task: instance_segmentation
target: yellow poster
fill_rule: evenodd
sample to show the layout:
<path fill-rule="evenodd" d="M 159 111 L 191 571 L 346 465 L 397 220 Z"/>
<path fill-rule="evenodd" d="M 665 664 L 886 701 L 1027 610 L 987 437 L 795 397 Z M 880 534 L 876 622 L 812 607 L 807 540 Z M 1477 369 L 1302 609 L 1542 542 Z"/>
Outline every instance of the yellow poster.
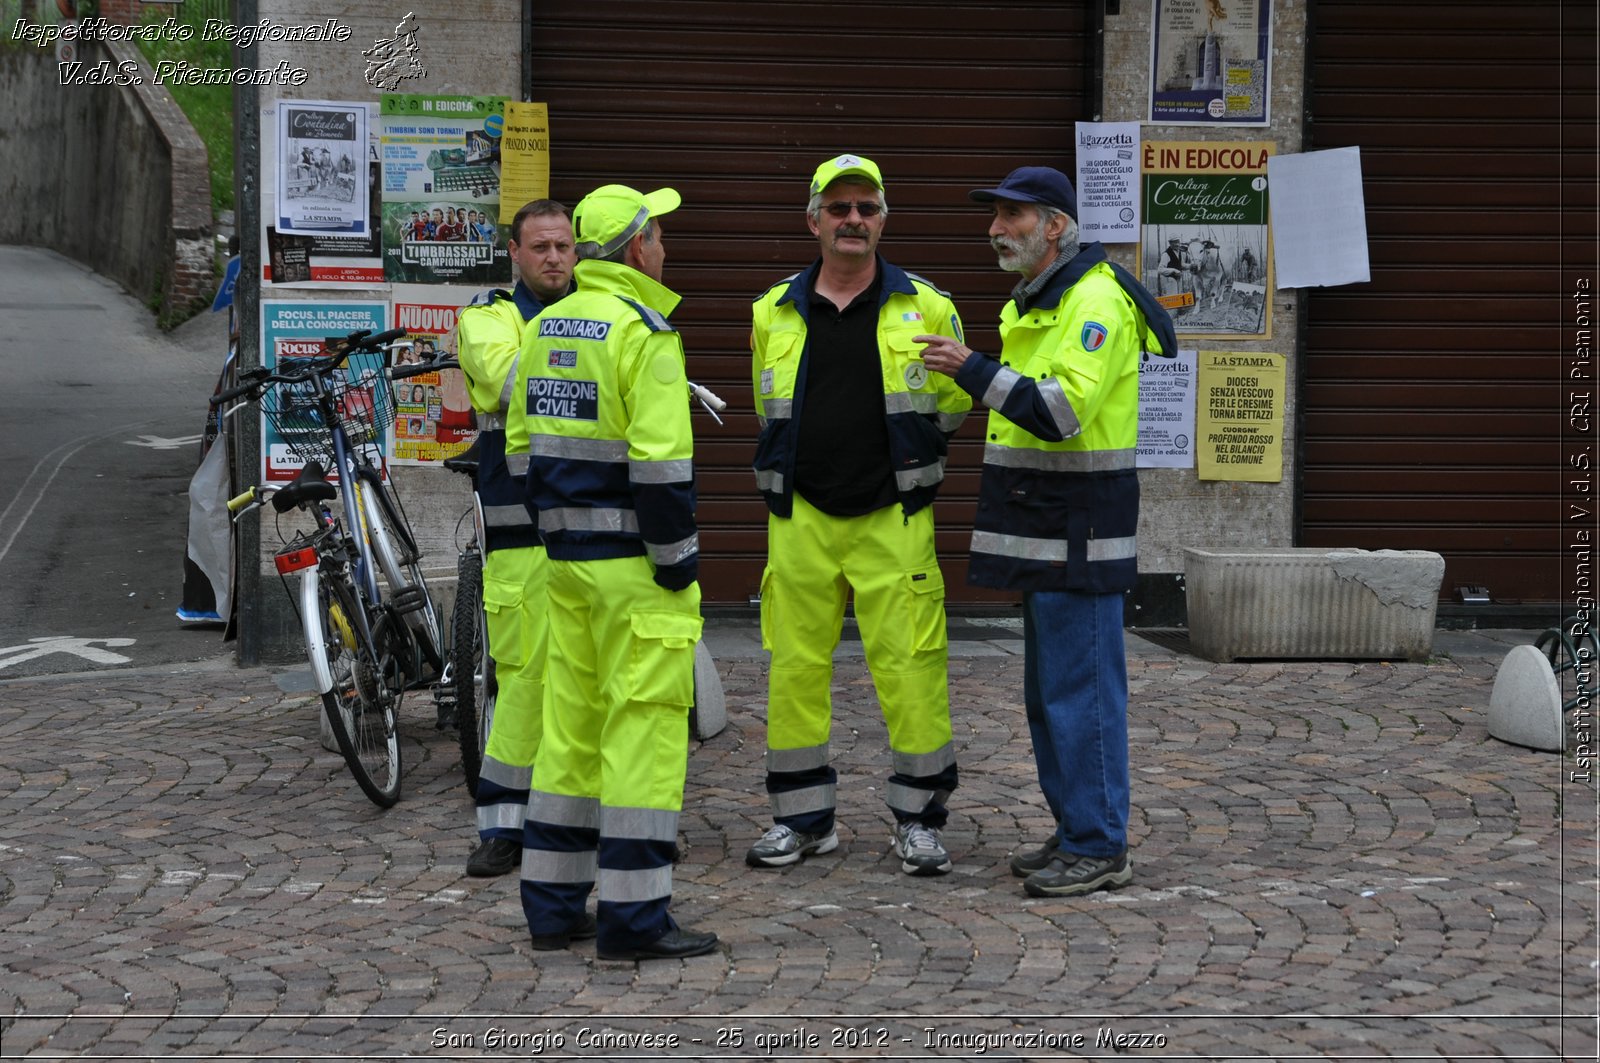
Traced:
<path fill-rule="evenodd" d="M 508 101 L 505 108 L 505 118 L 501 149 L 501 176 L 500 223 L 509 225 L 525 203 L 549 197 L 549 126 L 547 104 Z"/>
<path fill-rule="evenodd" d="M 1285 357 L 1273 353 L 1203 351 L 1199 351 L 1199 375 L 1196 407 L 1197 465 L 1200 480 L 1276 482 L 1282 481 L 1286 378 Z"/>

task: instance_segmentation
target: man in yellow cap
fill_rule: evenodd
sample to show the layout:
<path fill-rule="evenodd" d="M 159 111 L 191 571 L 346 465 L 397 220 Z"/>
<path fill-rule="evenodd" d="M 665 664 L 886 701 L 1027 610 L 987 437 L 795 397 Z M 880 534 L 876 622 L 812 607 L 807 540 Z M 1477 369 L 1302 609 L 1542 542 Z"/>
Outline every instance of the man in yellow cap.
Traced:
<path fill-rule="evenodd" d="M 576 292 L 531 322 L 525 333 L 508 436 L 525 433 L 528 447 L 527 503 L 536 513 L 549 558 L 549 649 L 542 737 L 535 759 L 524 834 L 521 895 L 534 949 L 550 950 L 596 934 L 600 959 L 635 960 L 697 956 L 715 949 L 716 934 L 679 929 L 668 911 L 685 775 L 695 647 L 701 628 L 692 432 L 682 341 L 667 319 L 680 297 L 660 283 L 665 254 L 658 218 L 679 207 L 679 193 L 667 188 L 645 194 L 619 184 L 592 191 L 575 209 Z M 586 898 L 598 884 L 597 916 L 585 913 Z"/>
<path fill-rule="evenodd" d="M 846 153 L 821 164 L 811 181 L 807 220 L 821 253 L 809 268 L 774 285 L 754 301 L 752 375 L 761 430 L 753 467 L 769 511 L 769 553 L 761 587 L 762 642 L 770 651 L 766 784 L 775 823 L 745 855 L 751 867 L 780 867 L 835 849 L 835 772 L 830 763 L 832 653 L 839 642 L 847 593 L 852 591 L 865 654 L 888 729 L 893 767 L 884 792 L 895 822 L 890 843 L 908 875 L 943 875 L 954 866 L 940 835 L 958 776 L 950 722 L 943 578 L 935 554 L 931 504 L 943 476 L 947 443 L 972 403 L 948 378 L 927 373 L 913 336 L 931 331 L 960 340 L 962 324 L 947 293 L 884 260 L 876 250 L 888 214 L 881 171 L 873 161 Z"/>

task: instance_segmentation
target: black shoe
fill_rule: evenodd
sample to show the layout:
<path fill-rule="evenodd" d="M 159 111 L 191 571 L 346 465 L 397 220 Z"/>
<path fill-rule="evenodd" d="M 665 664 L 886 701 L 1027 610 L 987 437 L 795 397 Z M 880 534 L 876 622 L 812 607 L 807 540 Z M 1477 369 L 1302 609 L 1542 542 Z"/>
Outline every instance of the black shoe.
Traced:
<path fill-rule="evenodd" d="M 1077 857 L 1058 850 L 1052 857 L 1047 867 L 1028 876 L 1024 883 L 1025 891 L 1032 896 L 1070 896 L 1090 893 L 1100 889 L 1115 889 L 1132 882 L 1132 871 L 1127 849 L 1114 857 Z"/>
<path fill-rule="evenodd" d="M 530 943 L 533 949 L 541 951 L 551 951 L 563 949 L 569 946 L 572 941 L 592 939 L 597 935 L 597 923 L 593 914 L 585 913 L 580 919 L 564 931 L 548 934 L 532 934 Z"/>
<path fill-rule="evenodd" d="M 498 877 L 518 868 L 521 862 L 522 847 L 519 841 L 503 838 L 491 838 L 482 842 L 469 858 L 466 869 L 468 875 L 472 877 Z"/>
<path fill-rule="evenodd" d="M 635 961 L 662 958 L 685 958 L 704 955 L 714 951 L 719 941 L 715 933 L 687 931 L 681 928 L 674 928 L 651 943 L 619 951 L 598 950 L 598 958 L 606 960 Z"/>
<path fill-rule="evenodd" d="M 1017 853 L 1010 858 L 1009 865 L 1014 876 L 1025 878 L 1046 868 L 1051 857 L 1058 852 L 1059 835 L 1053 835 L 1042 846 L 1036 849 Z"/>

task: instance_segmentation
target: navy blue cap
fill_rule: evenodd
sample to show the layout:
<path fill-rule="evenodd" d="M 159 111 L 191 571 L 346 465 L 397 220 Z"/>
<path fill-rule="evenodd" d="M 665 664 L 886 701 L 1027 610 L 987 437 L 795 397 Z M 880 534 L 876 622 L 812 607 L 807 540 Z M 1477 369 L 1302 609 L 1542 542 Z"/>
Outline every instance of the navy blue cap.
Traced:
<path fill-rule="evenodd" d="M 972 190 L 968 197 L 977 202 L 990 202 L 999 199 L 1043 204 L 1063 211 L 1077 221 L 1076 194 L 1072 184 L 1065 174 L 1051 167 L 1027 166 L 1014 169 L 996 188 Z"/>

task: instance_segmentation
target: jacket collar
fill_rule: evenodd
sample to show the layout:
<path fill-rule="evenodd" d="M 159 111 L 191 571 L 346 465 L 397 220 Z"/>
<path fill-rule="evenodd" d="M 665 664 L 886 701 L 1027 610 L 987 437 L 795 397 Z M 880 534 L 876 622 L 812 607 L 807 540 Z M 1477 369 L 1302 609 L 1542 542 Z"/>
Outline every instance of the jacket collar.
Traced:
<path fill-rule="evenodd" d="M 915 296 L 916 290 L 906 271 L 886 261 L 881 255 L 876 255 L 876 261 L 880 285 L 879 308 L 886 303 L 891 294 L 898 293 Z M 808 294 L 811 290 L 822 263 L 820 256 L 805 270 L 791 278 L 785 292 L 777 301 L 777 305 L 793 302 L 803 318 L 808 311 L 809 302 Z"/>
<path fill-rule="evenodd" d="M 1019 316 L 1036 307 L 1052 307 L 1058 305 L 1066 291 L 1079 281 L 1089 269 L 1101 262 L 1107 261 L 1107 255 L 1102 244 L 1097 242 L 1082 246 L 1077 254 L 1063 263 L 1060 258 L 1048 268 L 1045 283 L 1034 291 L 1028 291 L 1029 285 L 1019 285 L 1012 295 Z"/>
<path fill-rule="evenodd" d="M 516 305 L 525 322 L 531 320 L 547 306 L 519 279 L 512 293 L 512 300 Z M 569 284 L 569 295 L 571 289 Z"/>
<path fill-rule="evenodd" d="M 575 277 L 579 291 L 608 293 L 632 300 L 668 317 L 681 301 L 682 297 L 640 271 L 621 263 L 594 259 L 579 260 L 575 268 Z"/>

